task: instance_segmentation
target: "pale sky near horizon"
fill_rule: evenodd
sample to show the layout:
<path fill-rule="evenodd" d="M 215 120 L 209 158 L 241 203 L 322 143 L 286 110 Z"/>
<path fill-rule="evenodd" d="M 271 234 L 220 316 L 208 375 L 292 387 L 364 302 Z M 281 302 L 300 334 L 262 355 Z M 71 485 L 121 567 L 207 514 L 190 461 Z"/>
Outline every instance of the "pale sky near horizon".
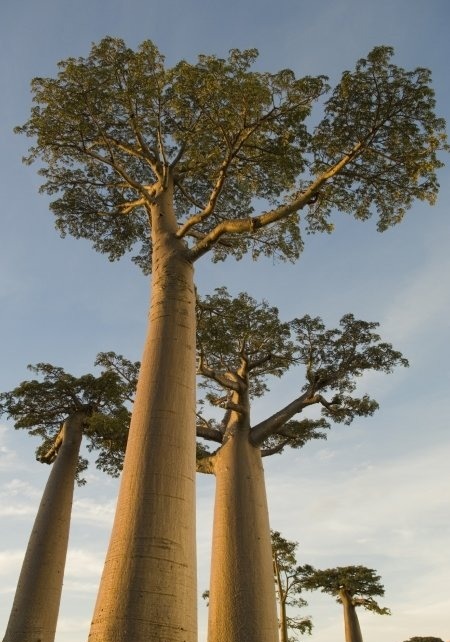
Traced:
<path fill-rule="evenodd" d="M 196 265 L 197 283 L 202 295 L 223 284 L 233 293 L 244 290 L 277 306 L 284 320 L 305 314 L 318 315 L 334 326 L 345 312 L 380 324 L 380 334 L 411 361 L 409 369 L 399 368 L 394 374 L 364 377 L 359 387 L 380 401 L 380 410 L 371 418 L 332 428 L 328 439 L 265 461 L 271 526 L 299 544 L 297 561 L 323 567 L 363 564 L 378 570 L 387 591 L 381 602 L 392 610 L 391 617 L 359 613 L 365 642 L 403 642 L 413 636 L 434 636 L 450 641 L 450 485 L 449 481 L 450 437 L 447 404 L 450 376 L 449 199 L 450 169 L 440 171 L 441 192 L 436 207 L 416 203 L 398 227 L 378 235 L 372 221 L 360 224 L 338 214 L 334 234 L 305 237 L 305 253 L 295 265 L 230 261 L 212 266 L 206 256 Z M 0 391 L 10 390 L 29 375 L 25 365 L 45 360 L 76 374 L 91 371 L 95 356 L 100 350 L 113 350 L 139 360 L 145 330 L 149 283 L 126 258 L 112 265 L 83 241 L 57 237 L 46 196 L 38 194 L 40 181 L 36 168 L 20 163 L 30 141 L 12 133 L 13 126 L 25 122 L 31 106 L 29 84 L 33 76 L 54 76 L 57 60 L 89 54 L 90 45 L 107 35 L 123 37 L 132 48 L 147 38 L 154 40 L 170 66 L 183 57 L 194 61 L 198 53 L 225 55 L 230 48 L 259 48 L 258 68 L 273 71 L 290 66 L 299 75 L 327 74 L 332 82 L 377 44 L 394 45 L 396 63 L 409 69 L 420 66 L 432 69 L 438 112 L 450 122 L 449 41 L 450 3 L 446 0 L 323 0 L 320 4 L 298 0 L 261 1 L 131 0 L 80 0 L 76 3 L 65 0 L 3 0 L 0 6 L 0 160 L 3 206 L 0 218 Z M 75 490 L 72 533 L 56 642 L 82 642 L 86 640 L 114 510 L 118 482 L 90 468 L 87 486 Z M 1 417 L 0 421 L 0 635 L 5 629 L 24 551 L 49 469 L 34 460 L 35 441 Z M 198 478 L 198 529 L 199 595 L 207 588 L 214 479 L 205 475 Z M 344 641 L 341 608 L 329 595 L 306 594 L 314 626 L 311 642 Z M 293 373 L 273 386 L 271 394 L 254 404 L 253 417 L 260 420 L 296 396 L 301 383 Z M 206 641 L 206 608 L 199 598 L 200 642 Z"/>

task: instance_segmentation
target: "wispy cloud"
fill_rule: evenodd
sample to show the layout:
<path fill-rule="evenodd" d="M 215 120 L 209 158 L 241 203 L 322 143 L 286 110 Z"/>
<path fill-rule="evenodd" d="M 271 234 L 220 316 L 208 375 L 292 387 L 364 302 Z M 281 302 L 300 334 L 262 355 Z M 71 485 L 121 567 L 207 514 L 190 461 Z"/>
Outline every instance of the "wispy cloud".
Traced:
<path fill-rule="evenodd" d="M 95 524 L 108 527 L 111 526 L 114 516 L 116 501 L 115 499 L 110 499 L 105 502 L 101 502 L 96 500 L 92 498 L 78 499 L 74 501 L 73 508 L 72 519 L 79 522 Z"/>
<path fill-rule="evenodd" d="M 0 423 L 0 472 L 16 471 L 24 468 L 24 464 L 20 460 L 16 452 L 10 448 L 8 443 L 9 441 L 8 437 L 11 429 Z"/>

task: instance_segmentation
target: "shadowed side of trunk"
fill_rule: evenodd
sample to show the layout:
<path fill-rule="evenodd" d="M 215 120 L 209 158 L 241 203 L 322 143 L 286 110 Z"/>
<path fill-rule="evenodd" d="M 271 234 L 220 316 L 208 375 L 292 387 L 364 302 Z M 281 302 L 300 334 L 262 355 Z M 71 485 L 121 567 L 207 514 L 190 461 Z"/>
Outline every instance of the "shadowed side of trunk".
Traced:
<path fill-rule="evenodd" d="M 232 432 L 225 443 L 215 457 L 214 472 L 216 476 L 216 489 L 213 533 L 209 612 L 208 642 L 277 642 L 277 620 L 275 590 L 273 576 L 270 534 L 263 468 L 259 449 L 249 443 L 248 432 L 239 429 Z"/>
<path fill-rule="evenodd" d="M 77 413 L 67 419 L 62 430 L 62 443 L 51 471 L 37 514 L 24 559 L 9 621 L 3 642 L 53 642 L 54 640 L 63 582 L 63 578 L 68 544 L 74 485 L 82 436 L 82 425 L 86 418 L 85 413 Z"/>

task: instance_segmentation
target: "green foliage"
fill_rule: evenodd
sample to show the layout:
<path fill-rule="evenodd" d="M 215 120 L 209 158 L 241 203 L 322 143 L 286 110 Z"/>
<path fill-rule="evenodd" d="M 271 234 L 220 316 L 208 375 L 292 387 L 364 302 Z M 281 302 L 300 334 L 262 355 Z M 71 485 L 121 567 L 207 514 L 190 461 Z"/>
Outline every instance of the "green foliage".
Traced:
<path fill-rule="evenodd" d="M 404 642 L 445 642 L 440 638 L 430 636 L 420 637 L 422 636 L 415 636 Z"/>
<path fill-rule="evenodd" d="M 307 602 L 301 597 L 302 589 L 302 578 L 299 572 L 295 552 L 298 546 L 297 542 L 287 540 L 281 536 L 280 532 L 276 531 L 271 531 L 272 549 L 274 568 L 274 578 L 276 585 L 278 602 L 283 603 L 285 607 L 296 608 L 302 608 L 307 606 Z M 293 632 L 293 636 L 289 638 L 289 642 L 295 642 L 298 638 L 298 634 L 311 633 L 312 629 L 312 622 L 309 617 L 289 616 L 286 613 L 287 629 Z"/>
<path fill-rule="evenodd" d="M 380 336 L 374 331 L 380 324 L 355 319 L 352 314 L 345 314 L 340 321 L 340 327 L 328 330 L 319 317 L 313 318 L 307 315 L 292 322 L 292 327 L 297 340 L 296 344 L 298 359 L 306 368 L 306 382 L 303 389 L 311 388 L 316 391 L 330 391 L 335 393 L 333 407 L 324 407 L 323 414 L 338 422 L 350 423 L 354 417 L 372 415 L 379 405 L 366 395 L 360 398 L 355 398 L 348 393 L 354 392 L 359 377 L 366 371 L 392 372 L 393 368 L 400 365 L 407 367 L 409 362 L 388 343 L 382 341 Z"/>
<path fill-rule="evenodd" d="M 267 378 L 271 375 L 279 377 L 293 366 L 303 366 L 305 382 L 297 399 L 292 401 L 294 407 L 286 409 L 281 420 L 274 419 L 271 425 L 264 429 L 262 456 L 281 452 L 287 446 L 299 448 L 311 439 L 325 438 L 325 429 L 329 427 L 329 421 L 351 423 L 355 417 L 372 415 L 379 405 L 365 393 L 359 397 L 354 394 L 358 378 L 367 371 L 378 371 L 389 373 L 398 365 L 408 366 L 407 360 L 388 343 L 382 341 L 378 333 L 374 332 L 379 324 L 355 319 L 351 314 L 343 315 L 338 328 L 327 329 L 319 317 L 313 318 L 308 315 L 290 322 L 283 322 L 279 319 L 278 310 L 265 302 L 259 303 L 243 292 L 233 299 L 225 288 L 218 288 L 214 294 L 197 301 L 197 346 L 199 362 L 199 373 L 204 378 L 200 385 L 207 390 L 205 399 L 214 405 L 230 409 L 229 397 L 232 392 L 238 390 L 250 397 L 261 397 L 268 389 Z M 214 421 L 205 419 L 202 412 L 199 417 L 199 425 L 211 429 L 204 437 L 221 442 L 217 435 L 223 435 L 226 417 L 221 425 Z M 321 407 L 322 418 L 294 420 L 293 416 L 315 403 Z M 261 423 L 255 429 L 260 430 Z"/>
<path fill-rule="evenodd" d="M 384 588 L 380 581 L 381 577 L 372 569 L 362 566 L 352 566 L 331 568 L 323 570 L 317 570 L 308 564 L 298 568 L 301 578 L 301 585 L 308 590 L 320 590 L 335 597 L 338 602 L 342 601 L 340 596 L 342 591 L 350 598 L 354 607 L 361 606 L 370 611 L 380 614 L 390 614 L 389 609 L 379 606 L 372 596 L 384 596 Z"/>
<path fill-rule="evenodd" d="M 327 435 L 325 431 L 330 427 L 329 423 L 324 417 L 317 419 L 306 418 L 301 420 L 292 420 L 288 421 L 276 432 L 268 436 L 263 442 L 262 457 L 276 453 L 281 453 L 286 446 L 296 449 L 301 448 L 309 441 L 315 439 L 326 439 Z"/>
<path fill-rule="evenodd" d="M 363 220 L 369 218 L 375 209 L 378 215 L 378 228 L 382 231 L 399 222 L 415 199 L 425 200 L 434 204 L 438 190 L 436 171 L 442 164 L 437 157 L 437 150 L 448 149 L 444 132 L 446 123 L 434 114 L 435 104 L 430 71 L 422 68 L 407 71 L 392 64 L 393 48 L 385 46 L 373 48 L 366 58 L 359 60 L 354 71 L 346 71 L 326 104 L 325 117 L 315 130 L 311 146 L 314 157 L 312 171 L 319 175 L 340 161 L 344 155 L 361 146 L 356 158 L 337 173 L 323 191 L 319 207 L 315 208 L 313 227 L 325 219 L 332 209 L 348 212 Z"/>
<path fill-rule="evenodd" d="M 151 241 L 149 227 L 149 213 L 155 190 L 173 180 L 178 233 L 191 249 L 193 259 L 212 248 L 216 261 L 231 255 L 240 258 L 249 251 L 255 259 L 261 254 L 296 260 L 302 248 L 299 221 L 299 210 L 314 202 L 306 215 L 310 231 L 331 230 L 329 213 L 334 208 L 363 219 L 378 211 L 380 231 L 398 222 L 416 198 L 434 202 L 438 187 L 436 171 L 441 165 L 436 152 L 446 147 L 443 120 L 436 116 L 429 72 L 423 68 L 408 72 L 390 63 L 393 52 L 390 47 L 378 47 L 357 63 L 355 71 L 346 71 L 327 102 L 324 117 L 310 133 L 304 123 L 316 101 L 329 90 L 324 76 L 297 78 L 289 68 L 272 74 L 254 71 L 257 50 L 231 50 L 227 59 L 201 54 L 195 64 L 183 61 L 168 69 L 154 43 L 145 40 L 134 52 L 121 40 L 108 37 L 93 46 L 88 56 L 60 61 L 57 78 L 35 78 L 32 82 L 33 106 L 29 120 L 15 130 L 35 139 L 26 161 L 42 161 L 43 191 L 50 195 L 59 233 L 90 239 L 96 249 L 114 260 L 135 248 L 134 260 L 147 272 L 150 268 Z M 254 216 L 256 205 L 276 211 L 276 217 Z M 224 222 L 241 222 L 241 227 L 223 229 Z"/>
<path fill-rule="evenodd" d="M 88 450 L 96 449 L 99 453 L 96 462 L 97 467 L 114 476 L 118 475 L 121 470 L 130 417 L 130 413 L 126 404 L 133 399 L 137 378 L 138 366 L 113 353 L 99 353 L 96 363 L 103 368 L 98 376 L 88 374 L 76 377 L 65 372 L 63 368 L 44 363 L 28 367 L 38 378 L 23 382 L 11 391 L 0 394 L 0 414 L 5 414 L 12 418 L 16 429 L 27 429 L 29 434 L 40 437 L 42 441 L 37 450 L 37 459 L 42 459 L 55 440 L 65 419 L 73 413 L 81 411 L 86 412 L 86 422 L 84 433 L 87 439 Z M 78 474 L 87 467 L 87 461 L 81 457 Z"/>
<path fill-rule="evenodd" d="M 268 375 L 279 377 L 293 364 L 294 346 L 290 338 L 291 332 L 289 324 L 280 321 L 277 307 L 270 306 L 265 300 L 260 303 L 245 293 L 241 293 L 233 299 L 227 289 L 223 287 L 215 290 L 214 295 L 208 295 L 203 299 L 197 298 L 197 349 L 202 365 L 215 372 L 237 373 L 245 361 L 245 366 L 251 374 L 250 381 L 250 397 L 261 397 L 267 389 L 265 381 Z M 211 388 L 211 378 L 206 383 Z"/>

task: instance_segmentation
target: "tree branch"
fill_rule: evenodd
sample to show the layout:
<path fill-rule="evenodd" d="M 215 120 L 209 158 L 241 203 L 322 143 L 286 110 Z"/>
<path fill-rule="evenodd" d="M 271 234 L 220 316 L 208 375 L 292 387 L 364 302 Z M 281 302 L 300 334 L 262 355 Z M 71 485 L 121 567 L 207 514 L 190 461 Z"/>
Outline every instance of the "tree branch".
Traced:
<path fill-rule="evenodd" d="M 250 436 L 250 440 L 253 445 L 258 446 L 266 439 L 273 434 L 279 431 L 287 421 L 300 412 L 307 406 L 319 403 L 318 396 L 311 396 L 311 392 L 308 390 L 303 394 L 270 417 L 256 425 L 251 431 Z"/>
<path fill-rule="evenodd" d="M 199 426 L 197 423 L 196 430 L 196 435 L 201 438 L 221 444 L 223 440 L 223 434 L 216 429 L 206 426 Z"/>
<path fill-rule="evenodd" d="M 215 226 L 190 252 L 190 259 L 194 261 L 209 251 L 224 234 L 238 235 L 253 232 L 285 218 L 301 209 L 313 200 L 320 188 L 336 174 L 361 153 L 364 143 L 359 141 L 349 153 L 345 154 L 341 159 L 312 182 L 306 190 L 296 194 L 291 202 L 257 216 L 243 219 L 228 219 Z"/>

